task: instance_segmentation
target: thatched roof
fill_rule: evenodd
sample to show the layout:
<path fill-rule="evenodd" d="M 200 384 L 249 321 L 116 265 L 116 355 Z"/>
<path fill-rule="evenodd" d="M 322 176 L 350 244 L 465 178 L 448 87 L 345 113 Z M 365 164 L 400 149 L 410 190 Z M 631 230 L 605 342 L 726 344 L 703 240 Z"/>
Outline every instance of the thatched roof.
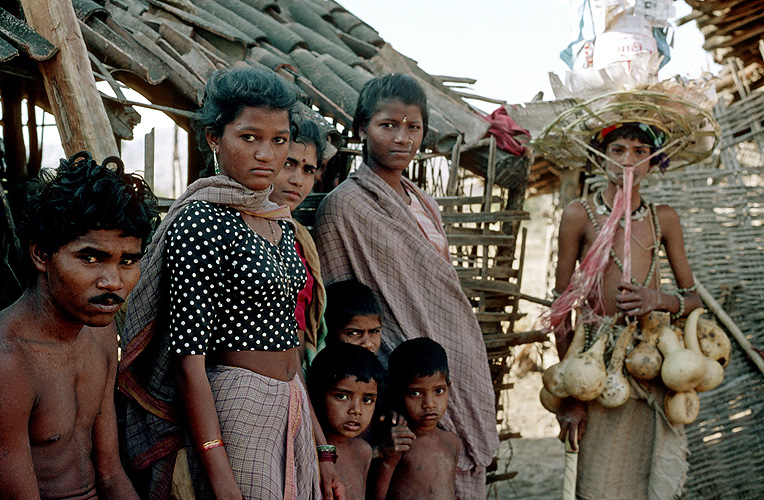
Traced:
<path fill-rule="evenodd" d="M 764 83 L 764 46 L 761 41 L 764 34 L 764 0 L 685 0 L 693 8 L 693 12 L 679 21 L 680 25 L 695 20 L 706 41 L 702 47 L 712 54 L 716 62 L 725 66 L 719 75 L 721 80 L 717 86 L 717 90 L 728 90 L 738 93 L 738 85 L 733 77 L 731 64 L 749 83 L 752 89 L 760 88 Z"/>
<path fill-rule="evenodd" d="M 416 62 L 395 51 L 374 29 L 332 0 L 72 0 L 97 79 L 115 79 L 139 92 L 155 106 L 165 111 L 186 130 L 190 129 L 189 113 L 200 105 L 206 79 L 216 69 L 244 63 L 256 67 L 267 67 L 296 84 L 304 94 L 307 113 L 312 104 L 327 120 L 327 129 L 339 125 L 349 129 L 359 91 L 365 82 L 375 75 L 392 72 L 404 72 L 414 76 L 425 89 L 431 109 L 430 131 L 423 146 L 436 151 L 449 152 L 460 134 L 464 143 L 474 143 L 486 135 L 489 125 L 461 96 L 444 84 L 443 77 L 434 77 L 421 70 Z M 22 15 L 14 0 L 0 0 L 8 11 L 0 11 L 0 19 L 8 19 L 10 29 L 0 29 L 0 78 L 23 75 L 39 82 L 35 61 L 53 55 L 56 47 L 33 50 L 45 42 L 21 20 Z M 104 97 L 114 132 L 119 138 L 130 139 L 135 120 L 129 104 L 118 94 L 117 98 Z M 506 154 L 499 151 L 499 172 L 513 165 Z M 464 166 L 478 173 L 486 170 L 479 160 Z M 37 92 L 41 105 L 45 109 L 44 92 Z"/>

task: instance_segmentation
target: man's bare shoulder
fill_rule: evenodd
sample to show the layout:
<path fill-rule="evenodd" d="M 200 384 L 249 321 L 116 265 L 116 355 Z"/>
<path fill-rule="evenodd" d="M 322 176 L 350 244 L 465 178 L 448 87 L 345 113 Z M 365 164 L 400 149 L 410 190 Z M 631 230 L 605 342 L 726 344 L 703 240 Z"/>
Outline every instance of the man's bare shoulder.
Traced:
<path fill-rule="evenodd" d="M 116 324 L 114 322 L 104 327 L 91 327 L 85 326 L 83 329 L 83 333 L 88 332 L 97 346 L 109 360 L 116 360 L 118 348 L 118 333 L 116 328 Z"/>
<path fill-rule="evenodd" d="M 0 399 L 5 399 L 6 396 L 11 396 L 21 405 L 27 403 L 31 406 L 34 402 L 34 388 L 32 368 L 34 365 L 29 358 L 24 347 L 23 332 L 20 325 L 15 321 L 13 311 L 8 308 L 0 313 Z"/>

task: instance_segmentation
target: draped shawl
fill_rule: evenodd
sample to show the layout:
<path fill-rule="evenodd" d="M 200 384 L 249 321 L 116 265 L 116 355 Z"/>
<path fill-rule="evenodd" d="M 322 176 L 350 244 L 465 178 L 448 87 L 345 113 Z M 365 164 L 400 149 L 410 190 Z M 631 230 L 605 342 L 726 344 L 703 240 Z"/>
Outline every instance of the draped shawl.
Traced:
<path fill-rule="evenodd" d="M 463 444 L 458 466 L 461 471 L 489 465 L 499 444 L 496 428 L 494 393 L 490 377 L 485 346 L 480 328 L 470 303 L 461 288 L 457 274 L 450 261 L 434 249 L 400 196 L 381 178 L 364 165 L 325 198 L 317 211 L 314 235 L 321 260 L 322 272 L 326 284 L 352 278 L 358 279 L 374 291 L 382 306 L 383 314 L 383 329 L 380 358 L 385 366 L 392 350 L 403 341 L 418 337 L 428 337 L 440 343 L 447 351 L 451 383 L 448 411 L 441 421 L 443 427 L 457 433 Z M 442 223 L 437 203 L 404 177 L 403 182 L 409 193 L 416 196 L 433 215 L 442 232 Z"/>

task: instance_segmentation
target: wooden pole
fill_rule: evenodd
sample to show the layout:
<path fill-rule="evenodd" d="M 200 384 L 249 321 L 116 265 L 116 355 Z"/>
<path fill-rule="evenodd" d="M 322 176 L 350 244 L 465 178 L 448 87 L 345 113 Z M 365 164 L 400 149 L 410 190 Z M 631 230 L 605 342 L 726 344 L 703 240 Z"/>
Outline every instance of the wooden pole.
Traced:
<path fill-rule="evenodd" d="M 58 54 L 48 60 L 38 63 L 65 152 L 68 156 L 82 150 L 88 150 L 97 161 L 119 153 L 115 138 L 93 76 L 87 51 L 71 1 L 67 0 L 20 0 L 27 22 L 34 30 L 59 48 Z"/>
<path fill-rule="evenodd" d="M 10 79 L 5 79 L 0 82 L 0 93 L 2 105 L 2 120 L 3 138 L 5 149 L 5 160 L 8 170 L 8 177 L 16 181 L 23 181 L 28 179 L 26 155 L 26 148 L 23 136 L 22 111 L 22 94 L 20 86 Z"/>
<path fill-rule="evenodd" d="M 144 179 L 151 189 L 153 191 L 155 191 L 154 180 L 154 165 L 155 143 L 155 130 L 153 127 L 151 131 L 144 136 Z"/>

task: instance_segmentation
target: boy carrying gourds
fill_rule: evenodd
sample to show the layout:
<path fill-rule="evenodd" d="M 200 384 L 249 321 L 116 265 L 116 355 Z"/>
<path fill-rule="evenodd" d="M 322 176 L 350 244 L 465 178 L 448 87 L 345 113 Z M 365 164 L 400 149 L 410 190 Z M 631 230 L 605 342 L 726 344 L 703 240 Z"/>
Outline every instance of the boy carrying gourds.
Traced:
<path fill-rule="evenodd" d="M 682 99 L 635 91 L 612 94 L 591 100 L 547 128 L 537 142 L 537 148 L 553 158 L 565 151 L 567 159 L 599 167 L 607 177 L 607 186 L 569 204 L 563 211 L 559 231 L 559 251 L 554 292 L 555 300 L 548 318 L 562 360 L 574 335 L 573 320 L 585 336 L 584 351 L 605 335 L 605 362 L 612 353 L 617 340 L 626 325 L 653 311 L 662 311 L 677 319 L 702 306 L 686 254 L 679 216 L 669 205 L 654 205 L 640 196 L 640 185 L 650 171 L 657 167 L 665 171 L 671 158 L 693 163 L 713 149 L 703 137 L 712 118 L 694 107 L 682 116 Z M 598 399 L 564 397 L 557 411 L 561 440 L 569 440 L 574 449 L 580 444 L 576 496 L 583 499 L 674 499 L 682 490 L 688 467 L 685 458 L 687 447 L 683 426 L 670 423 L 662 409 L 667 390 L 658 377 L 652 380 L 629 379 L 630 395 L 624 404 L 614 408 L 603 406 Z M 660 290 L 660 248 L 664 249 L 678 289 L 671 294 Z M 677 124 L 677 114 L 685 120 Z M 712 136 L 719 128 L 710 127 Z"/>

